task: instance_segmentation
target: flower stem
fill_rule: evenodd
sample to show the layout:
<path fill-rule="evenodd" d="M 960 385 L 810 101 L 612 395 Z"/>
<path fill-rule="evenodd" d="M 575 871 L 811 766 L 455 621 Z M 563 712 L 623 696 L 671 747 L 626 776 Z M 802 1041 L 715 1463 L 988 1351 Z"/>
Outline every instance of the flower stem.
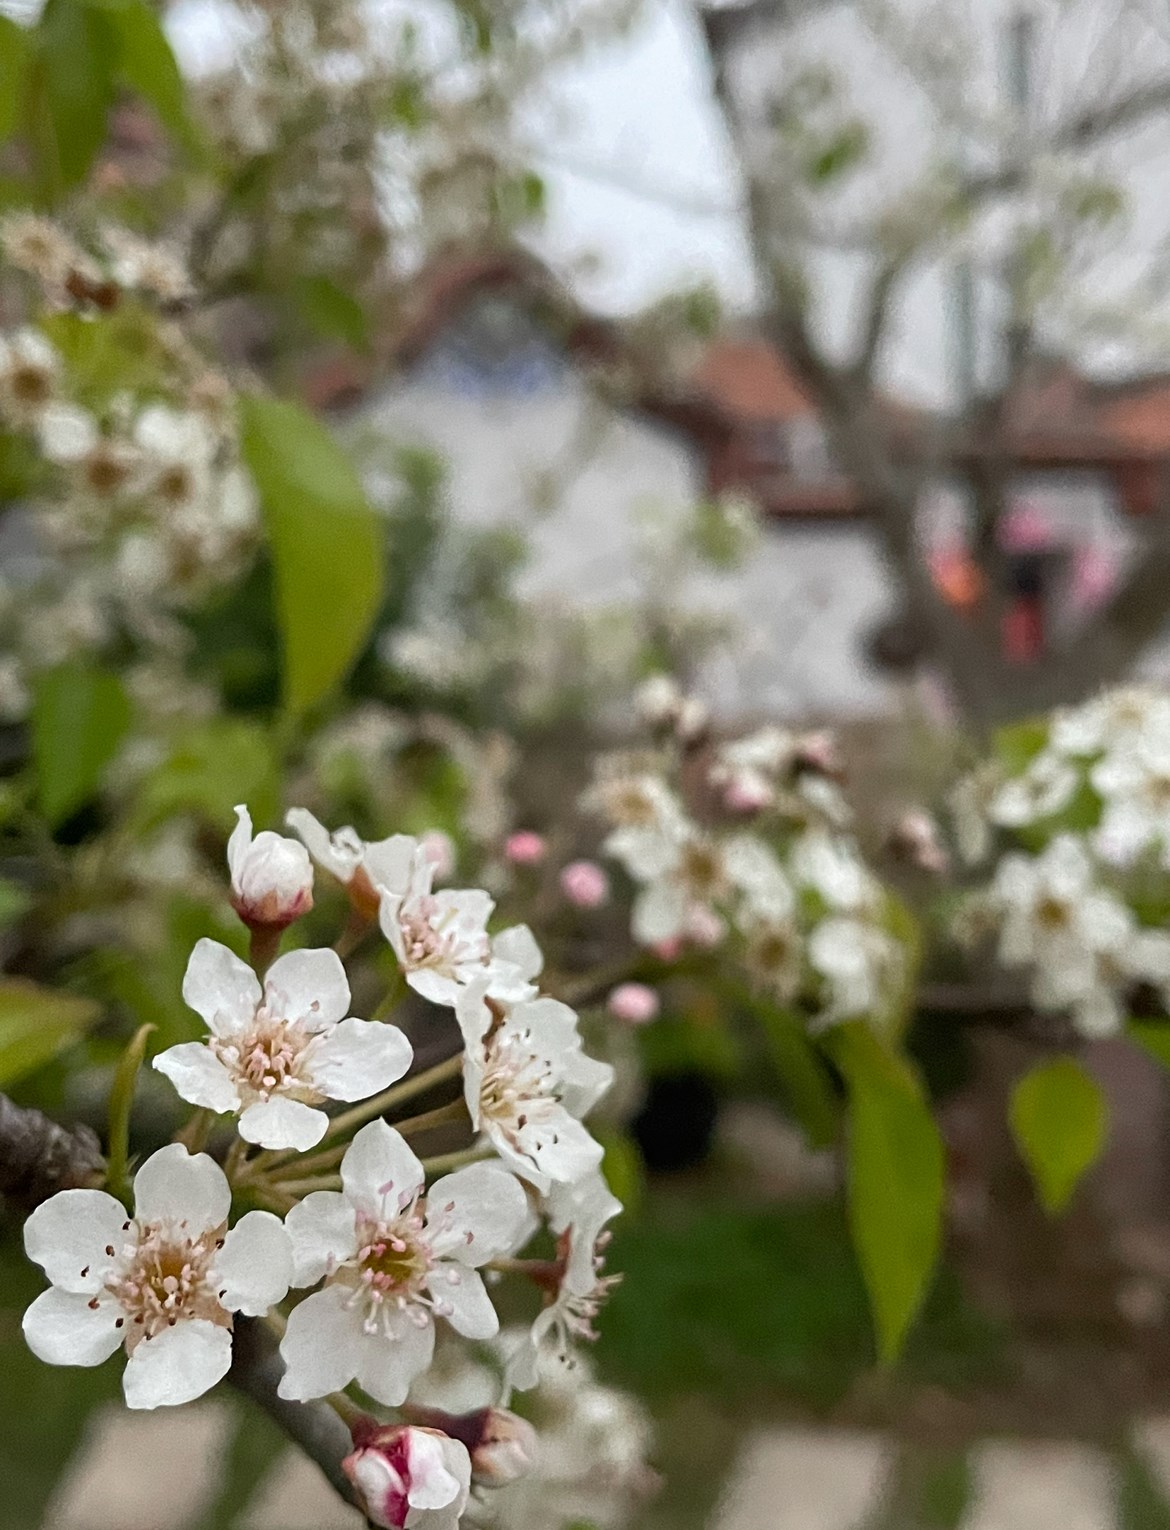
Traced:
<path fill-rule="evenodd" d="M 372 1021 L 386 1021 L 400 1002 L 406 996 L 407 986 L 400 970 L 396 969 L 395 974 L 391 979 L 387 992 L 379 1003 L 370 1017 Z"/>
<path fill-rule="evenodd" d="M 461 1097 L 449 1103 L 419 1115 L 395 1122 L 395 1128 L 402 1136 L 409 1136 L 460 1121 L 470 1121 L 465 1102 Z"/>
<path fill-rule="evenodd" d="M 428 1177 L 444 1174 L 463 1166 L 488 1159 L 493 1156 L 491 1151 L 477 1144 L 473 1147 L 420 1160 L 424 1171 Z"/>
<path fill-rule="evenodd" d="M 338 1415 L 351 1430 L 358 1421 L 367 1417 L 364 1411 L 346 1395 L 340 1392 L 335 1392 L 329 1394 L 323 1399 Z"/>
<path fill-rule="evenodd" d="M 325 1134 L 326 1138 L 344 1134 L 367 1121 L 382 1115 L 440 1083 L 458 1076 L 463 1064 L 463 1054 L 462 1050 L 451 1057 L 371 1098 L 332 1118 Z"/>
<path fill-rule="evenodd" d="M 337 955 L 344 961 L 355 951 L 373 927 L 373 921 L 351 906 L 345 926 L 333 948 Z"/>
<path fill-rule="evenodd" d="M 192 1155 L 201 1152 L 206 1146 L 215 1115 L 208 1109 L 202 1107 L 197 1109 L 176 1136 L 174 1140 L 183 1144 Z"/>
<path fill-rule="evenodd" d="M 330 1190 L 340 1190 L 342 1186 L 340 1175 L 323 1175 L 287 1180 L 274 1180 L 270 1187 L 284 1197 L 302 1197 L 315 1191 Z"/>

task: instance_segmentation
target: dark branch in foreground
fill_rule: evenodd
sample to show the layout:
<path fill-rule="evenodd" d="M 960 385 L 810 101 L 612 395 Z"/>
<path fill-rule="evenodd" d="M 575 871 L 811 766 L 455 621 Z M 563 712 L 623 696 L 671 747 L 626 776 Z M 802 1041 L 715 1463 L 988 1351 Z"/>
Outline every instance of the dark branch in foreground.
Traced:
<path fill-rule="evenodd" d="M 276 1390 L 284 1369 L 276 1339 L 260 1320 L 238 1317 L 234 1326 L 232 1365 L 227 1379 L 241 1392 L 265 1411 L 291 1440 L 318 1465 L 335 1491 L 348 1503 L 358 1507 L 353 1487 L 341 1468 L 341 1461 L 353 1448 L 349 1429 L 330 1405 L 324 1402 L 301 1403 L 280 1398 Z"/>
<path fill-rule="evenodd" d="M 17 1208 L 29 1212 L 59 1190 L 89 1186 L 100 1180 L 105 1168 L 99 1140 L 90 1128 L 82 1124 L 60 1125 L 36 1109 L 18 1107 L 6 1095 L 0 1094 L 0 1195 Z"/>

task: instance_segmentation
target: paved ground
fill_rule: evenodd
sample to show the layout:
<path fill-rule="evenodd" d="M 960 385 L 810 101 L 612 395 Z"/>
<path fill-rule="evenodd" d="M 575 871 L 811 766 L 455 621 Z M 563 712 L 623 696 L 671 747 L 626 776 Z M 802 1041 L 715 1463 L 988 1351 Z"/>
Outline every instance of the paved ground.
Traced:
<path fill-rule="evenodd" d="M 113 1406 L 100 1415 L 51 1508 L 43 1530 L 179 1530 L 195 1522 L 210 1500 L 227 1423 L 224 1410 L 212 1401 L 173 1413 L 132 1416 Z M 882 1496 L 889 1479 L 895 1451 L 882 1436 L 788 1428 L 763 1431 L 746 1441 L 711 1530 L 865 1530 L 882 1523 Z M 959 1530 L 1121 1530 L 1116 1464 L 1103 1452 L 1073 1443 L 984 1441 L 967 1457 L 975 1489 Z M 244 1521 L 244 1530 L 357 1530 L 358 1517 L 340 1506 L 314 1467 L 291 1450 Z M 1135 1432 L 1135 1445 L 1152 1478 L 1170 1497 L 1170 1419 L 1149 1420 Z M 167 1483 L 163 1502 L 159 1494 L 160 1479 Z"/>

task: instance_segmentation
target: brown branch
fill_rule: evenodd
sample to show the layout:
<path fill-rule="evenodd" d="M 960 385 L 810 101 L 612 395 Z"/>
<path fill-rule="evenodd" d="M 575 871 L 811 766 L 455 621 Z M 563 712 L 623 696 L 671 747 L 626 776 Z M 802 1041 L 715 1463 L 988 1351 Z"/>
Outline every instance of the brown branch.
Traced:
<path fill-rule="evenodd" d="M 0 1196 L 26 1213 L 60 1190 L 94 1185 L 100 1181 L 105 1167 L 98 1136 L 86 1125 L 60 1125 L 37 1109 L 19 1107 L 5 1095 L 0 1094 Z"/>
<path fill-rule="evenodd" d="M 336 1411 L 326 1402 L 296 1402 L 279 1397 L 277 1389 L 284 1370 L 277 1341 L 261 1320 L 237 1317 L 234 1325 L 232 1363 L 227 1380 L 265 1411 L 289 1438 L 319 1467 L 333 1488 L 344 1501 L 360 1509 L 354 1488 L 340 1466 L 352 1449 L 351 1433 Z"/>

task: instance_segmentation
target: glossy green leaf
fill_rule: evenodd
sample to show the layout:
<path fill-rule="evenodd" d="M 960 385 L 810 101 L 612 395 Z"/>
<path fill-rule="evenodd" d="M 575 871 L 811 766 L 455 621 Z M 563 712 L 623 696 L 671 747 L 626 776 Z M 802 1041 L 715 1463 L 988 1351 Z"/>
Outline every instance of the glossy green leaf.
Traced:
<path fill-rule="evenodd" d="M 1009 1109 L 1009 1121 L 1017 1146 L 1027 1164 L 1041 1200 L 1050 1213 L 1060 1212 L 1067 1204 L 1081 1178 L 1097 1159 L 1107 1138 L 1108 1108 L 1099 1085 L 1074 1058 L 1063 1057 L 1034 1066 L 1014 1087 Z"/>
<path fill-rule="evenodd" d="M 32 708 L 32 743 L 40 807 L 51 826 L 58 826 L 97 792 L 105 768 L 113 758 L 129 726 L 132 714 L 129 699 L 117 675 L 78 663 L 69 663 L 43 673 L 34 684 Z"/>
<path fill-rule="evenodd" d="M 1165 1068 L 1170 1069 L 1170 1021 L 1138 1020 L 1129 1021 L 1127 1032 L 1130 1038 Z"/>
<path fill-rule="evenodd" d="M 827 1147 L 836 1141 L 840 1133 L 841 1105 L 829 1075 L 815 1048 L 809 1040 L 804 1025 L 797 1017 L 770 1004 L 760 1003 L 755 1011 L 763 1030 L 771 1062 L 779 1078 L 785 1101 L 803 1130 L 810 1146 L 814 1148 Z"/>
<path fill-rule="evenodd" d="M 137 799 L 137 820 L 143 829 L 152 828 L 181 813 L 194 813 L 213 826 L 227 830 L 234 822 L 233 809 L 236 803 L 247 802 L 257 823 L 263 825 L 275 817 L 278 809 L 278 767 L 272 735 L 262 725 L 241 719 L 219 718 L 194 726 L 178 740 L 168 757 L 145 779 Z"/>
<path fill-rule="evenodd" d="M 24 84 L 30 56 L 30 35 L 25 28 L 18 25 L 8 17 L 0 15 L 0 141 L 6 139 L 18 126 Z"/>
<path fill-rule="evenodd" d="M 323 276 L 306 276 L 297 283 L 295 293 L 297 303 L 307 322 L 320 334 L 327 338 L 338 340 L 356 351 L 368 349 L 369 334 L 365 311 L 359 302 L 330 278 Z"/>
<path fill-rule="evenodd" d="M 1049 729 L 1045 720 L 1028 720 L 1019 723 L 1008 725 L 996 730 L 994 737 L 994 748 L 996 756 L 1012 775 L 1020 773 L 1047 745 Z"/>
<path fill-rule="evenodd" d="M 888 1362 L 897 1356 L 906 1332 L 925 1297 L 940 1249 L 944 1190 L 944 1156 L 941 1140 L 916 1072 L 905 1058 L 887 1049 L 866 1025 L 857 1023 L 837 1028 L 825 1042 L 846 1079 L 849 1095 L 848 1164 L 848 1205 L 850 1226 L 874 1316 L 880 1356 Z"/>
<path fill-rule="evenodd" d="M 105 141 L 108 114 L 115 100 L 119 42 L 110 14 L 101 7 L 78 0 L 47 0 L 37 32 L 34 84 L 35 136 L 43 181 L 55 194 L 73 187 L 84 179 Z"/>
<path fill-rule="evenodd" d="M 126 1202 L 129 1192 L 127 1173 L 130 1149 L 130 1121 L 135 1089 L 150 1035 L 157 1029 L 154 1024 L 146 1023 L 139 1028 L 125 1049 L 117 1067 L 110 1095 L 108 1114 L 108 1143 L 106 1187 L 111 1194 Z"/>
<path fill-rule="evenodd" d="M 0 978 L 0 1088 L 7 1088 L 17 1080 L 48 1062 L 71 1043 L 99 1017 L 99 1007 L 91 1001 L 76 995 L 44 987 L 23 979 Z"/>
<path fill-rule="evenodd" d="M 122 79 L 153 106 L 164 126 L 181 142 L 189 146 L 197 144 L 197 138 L 187 113 L 183 80 L 175 57 L 156 11 L 144 0 L 126 0 L 113 14 L 118 40 L 118 68 Z"/>
<path fill-rule="evenodd" d="M 244 457 L 259 490 L 275 568 L 277 612 L 283 647 L 284 699 L 290 712 L 301 713 L 323 699 L 347 674 L 367 640 L 380 604 L 383 584 L 383 529 L 365 496 L 352 465 L 321 424 L 299 405 L 253 396 L 241 399 L 241 437 Z"/>

